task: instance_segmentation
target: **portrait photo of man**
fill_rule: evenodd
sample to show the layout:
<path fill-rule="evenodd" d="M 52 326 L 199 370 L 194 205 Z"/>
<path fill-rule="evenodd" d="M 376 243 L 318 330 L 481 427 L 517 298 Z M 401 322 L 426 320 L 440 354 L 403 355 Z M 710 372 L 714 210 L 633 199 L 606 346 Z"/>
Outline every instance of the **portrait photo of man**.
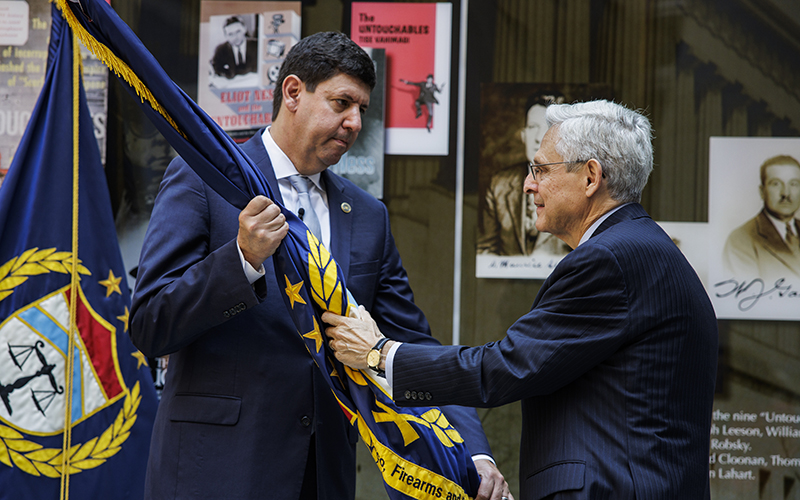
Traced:
<path fill-rule="evenodd" d="M 529 172 L 528 165 L 538 150 L 547 126 L 544 119 L 546 108 L 550 103 L 563 103 L 564 95 L 558 92 L 544 90 L 534 93 L 527 99 L 524 109 L 525 124 L 519 132 L 519 138 L 525 149 L 525 160 L 501 169 L 494 173 L 490 179 L 484 200 L 484 209 L 481 213 L 481 222 L 482 232 L 477 244 L 479 253 L 487 253 L 497 255 L 531 255 L 535 251 L 559 255 L 566 255 L 567 249 L 557 238 L 539 233 L 535 228 L 536 214 L 532 196 L 524 192 L 523 187 L 524 181 Z"/>
<path fill-rule="evenodd" d="M 796 289 L 800 289 L 800 244 L 798 240 L 800 227 L 800 137 L 711 137 L 709 141 L 709 186 L 708 233 L 706 237 L 708 262 L 708 291 L 719 319 L 785 320 L 792 321 L 800 320 L 800 308 L 796 308 Z"/>
<path fill-rule="evenodd" d="M 769 279 L 784 277 L 788 274 L 800 279 L 800 241 L 798 234 L 800 223 L 796 218 L 800 203 L 800 162 L 794 157 L 787 155 L 778 155 L 767 159 L 760 165 L 760 183 L 758 191 L 763 202 L 763 208 L 757 215 L 733 231 L 726 241 L 723 256 L 725 267 L 736 276 L 757 276 Z"/>
<path fill-rule="evenodd" d="M 546 278 L 552 269 L 571 249 L 550 233 L 540 233 L 536 228 L 536 211 L 532 196 L 524 192 L 524 181 L 530 173 L 530 165 L 539 148 L 547 128 L 545 113 L 548 105 L 566 103 L 578 99 L 607 95 L 606 89 L 598 86 L 555 84 L 487 84 L 482 87 L 481 104 L 481 149 L 479 171 L 479 190 L 476 275 L 480 277 L 509 277 L 535 279 Z"/>
<path fill-rule="evenodd" d="M 217 45 L 211 60 L 211 64 L 215 75 L 231 79 L 237 76 L 256 72 L 258 65 L 258 51 L 257 38 L 250 33 L 257 33 L 257 15 L 237 15 L 228 17 L 224 20 L 223 31 L 224 37 L 226 41 Z M 245 23 L 245 17 L 255 29 L 251 31 Z"/>

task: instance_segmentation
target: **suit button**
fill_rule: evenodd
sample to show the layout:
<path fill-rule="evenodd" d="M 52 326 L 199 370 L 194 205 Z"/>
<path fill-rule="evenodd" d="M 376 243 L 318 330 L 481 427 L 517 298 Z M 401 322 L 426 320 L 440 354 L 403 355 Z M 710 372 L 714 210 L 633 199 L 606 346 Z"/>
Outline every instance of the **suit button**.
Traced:
<path fill-rule="evenodd" d="M 227 311 L 223 311 L 223 315 L 225 318 L 229 318 L 230 317 L 230 313 Z"/>
<path fill-rule="evenodd" d="M 310 417 L 306 416 L 304 416 L 299 420 L 301 420 L 301 424 L 305 427 L 307 427 L 311 424 L 311 420 Z"/>
<path fill-rule="evenodd" d="M 407 390 L 406 392 L 405 390 L 404 396 L 406 400 L 410 400 L 411 398 L 411 391 Z"/>
<path fill-rule="evenodd" d="M 425 392 L 425 399 L 427 400 L 431 400 L 432 398 L 432 396 L 430 392 Z"/>
<path fill-rule="evenodd" d="M 417 393 L 416 391 L 412 391 L 411 396 L 413 400 L 416 400 L 418 398 Z"/>

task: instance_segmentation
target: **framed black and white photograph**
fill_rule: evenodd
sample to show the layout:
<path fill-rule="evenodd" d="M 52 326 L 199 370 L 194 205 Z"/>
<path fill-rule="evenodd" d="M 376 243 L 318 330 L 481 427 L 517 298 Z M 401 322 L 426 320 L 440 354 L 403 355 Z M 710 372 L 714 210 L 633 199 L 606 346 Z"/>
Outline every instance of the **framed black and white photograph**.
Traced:
<path fill-rule="evenodd" d="M 800 320 L 800 246 L 798 242 L 800 197 L 800 138 L 733 138 L 711 137 L 710 142 L 709 181 L 709 290 L 718 317 L 729 319 Z"/>

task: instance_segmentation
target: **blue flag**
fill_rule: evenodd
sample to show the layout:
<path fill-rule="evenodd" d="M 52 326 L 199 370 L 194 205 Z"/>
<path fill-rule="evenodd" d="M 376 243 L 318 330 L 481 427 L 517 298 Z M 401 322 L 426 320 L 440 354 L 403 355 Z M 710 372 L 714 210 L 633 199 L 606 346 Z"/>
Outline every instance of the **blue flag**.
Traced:
<path fill-rule="evenodd" d="M 81 83 L 79 44 L 58 10 L 53 8 L 48 64 L 44 86 L 0 192 L 0 486 L 0 498 L 140 499 L 143 495 L 144 476 L 157 400 L 145 357 L 133 346 L 127 333 L 130 299 L 112 216 L 110 199 L 92 123 Z"/>
<path fill-rule="evenodd" d="M 281 207 L 291 229 L 274 256 L 276 275 L 285 291 L 283 298 L 300 335 L 352 425 L 357 427 L 381 472 L 390 498 L 441 499 L 463 499 L 476 496 L 479 480 L 473 461 L 460 434 L 437 408 L 396 408 L 383 380 L 369 373 L 351 370 L 337 362 L 325 341 L 320 315 L 327 310 L 345 316 L 357 305 L 347 290 L 343 274 L 329 252 L 294 214 Z M 234 206 L 242 210 L 256 194 L 275 200 L 264 175 L 225 132 L 172 81 L 129 28 L 103 0 L 55 0 L 83 43 L 121 78 L 164 137 L 208 185 Z"/>

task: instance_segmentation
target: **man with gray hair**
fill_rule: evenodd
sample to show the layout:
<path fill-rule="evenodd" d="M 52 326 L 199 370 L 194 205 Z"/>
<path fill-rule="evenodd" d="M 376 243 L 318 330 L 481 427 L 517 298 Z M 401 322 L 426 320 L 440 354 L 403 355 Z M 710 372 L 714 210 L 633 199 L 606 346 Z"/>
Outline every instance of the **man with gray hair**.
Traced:
<path fill-rule="evenodd" d="M 454 346 L 428 347 L 390 341 L 380 342 L 380 362 L 369 356 L 376 370 L 385 370 L 396 403 L 407 406 L 452 404 L 491 407 L 521 400 L 523 421 L 520 468 L 520 499 L 709 499 L 709 433 L 716 373 L 718 335 L 715 314 L 698 276 L 675 245 L 638 203 L 653 165 L 650 123 L 645 116 L 607 100 L 567 105 L 551 105 L 547 111 L 548 128 L 524 185 L 535 197 L 538 230 L 552 233 L 573 248 L 543 284 L 530 311 L 515 322 L 501 340 L 477 347 Z M 337 358 L 354 368 L 366 368 L 369 353 L 383 336 L 364 310 L 360 319 L 323 315 Z"/>

